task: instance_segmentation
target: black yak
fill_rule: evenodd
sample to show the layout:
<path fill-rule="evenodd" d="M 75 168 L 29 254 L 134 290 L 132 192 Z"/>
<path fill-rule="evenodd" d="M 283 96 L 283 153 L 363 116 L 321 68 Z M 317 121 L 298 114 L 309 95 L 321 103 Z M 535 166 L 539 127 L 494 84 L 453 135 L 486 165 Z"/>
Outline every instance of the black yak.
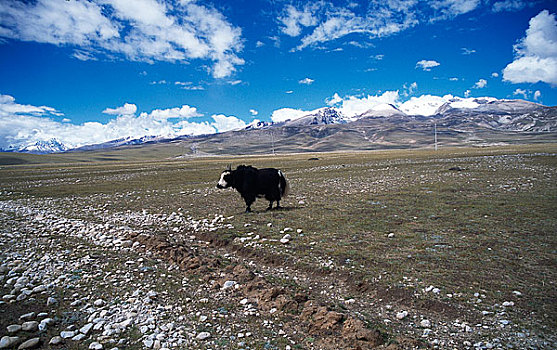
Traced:
<path fill-rule="evenodd" d="M 222 172 L 217 188 L 226 188 L 231 187 L 235 189 L 240 193 L 246 204 L 246 212 L 251 212 L 251 206 L 255 201 L 257 197 L 264 197 L 270 202 L 267 210 L 273 209 L 273 202 L 276 201 L 276 208 L 280 208 L 280 200 L 287 195 L 289 187 L 288 181 L 284 175 L 280 170 L 273 168 L 258 169 L 251 166 L 239 165 L 236 170 L 231 170 L 230 165 L 227 170 Z"/>

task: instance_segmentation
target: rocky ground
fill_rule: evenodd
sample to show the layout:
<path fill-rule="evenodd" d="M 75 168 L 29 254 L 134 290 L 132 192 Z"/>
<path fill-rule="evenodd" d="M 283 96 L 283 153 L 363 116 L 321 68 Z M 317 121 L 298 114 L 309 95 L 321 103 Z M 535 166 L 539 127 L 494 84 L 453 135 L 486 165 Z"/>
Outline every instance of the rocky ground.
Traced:
<path fill-rule="evenodd" d="M 479 290 L 463 295 L 409 277 L 389 289 L 371 288 L 354 274 L 333 268 L 336 260 L 323 254 L 316 270 L 312 264 L 304 268 L 297 265 L 285 251 L 299 249 L 295 243 L 309 233 L 304 226 L 274 227 L 281 235 L 271 238 L 260 228 L 276 226 L 277 222 L 261 222 L 261 214 L 255 213 L 243 220 L 218 214 L 202 217 L 181 209 L 164 213 L 128 206 L 118 210 L 113 205 L 124 197 L 148 199 L 149 191 L 50 197 L 38 197 L 3 191 L 0 206 L 0 349 L 370 349 L 553 349 L 557 343 L 553 325 L 537 321 L 520 323 L 516 319 L 515 307 L 528 302 L 528 292 L 518 288 L 504 300 L 496 300 Z M 214 185 L 208 182 L 204 189 L 178 194 L 195 198 L 215 197 Z M 291 199 L 303 204 L 307 197 L 299 196 Z M 234 237 L 223 235 L 232 231 L 241 233 Z M 397 238 L 386 234 L 385 240 Z"/>

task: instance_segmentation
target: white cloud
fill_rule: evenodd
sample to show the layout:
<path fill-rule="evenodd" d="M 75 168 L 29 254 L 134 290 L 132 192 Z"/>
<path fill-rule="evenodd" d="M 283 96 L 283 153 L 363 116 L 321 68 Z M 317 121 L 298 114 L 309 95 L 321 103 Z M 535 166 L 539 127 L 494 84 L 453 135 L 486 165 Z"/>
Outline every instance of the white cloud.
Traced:
<path fill-rule="evenodd" d="M 480 4 L 480 0 L 431 0 L 427 2 L 436 12 L 430 20 L 431 22 L 439 20 L 449 19 L 472 11 L 476 9 Z"/>
<path fill-rule="evenodd" d="M 73 56 L 81 60 L 96 59 L 100 53 L 107 55 L 119 54 L 125 56 L 128 60 L 151 62 L 157 61 L 182 62 L 193 59 L 211 61 L 213 65 L 210 71 L 215 78 L 229 77 L 244 60 L 237 56 L 243 49 L 241 29 L 230 24 L 224 16 L 215 9 L 199 5 L 194 1 L 178 1 L 161 2 L 154 0 L 133 1 L 121 0 L 58 1 L 44 0 L 29 2 L 7 0 L 0 2 L 0 36 L 17 40 L 47 43 L 62 46 L 68 45 L 76 48 Z"/>
<path fill-rule="evenodd" d="M 241 129 L 246 127 L 246 123 L 234 116 L 226 116 L 222 114 L 214 115 L 211 118 L 215 121 L 211 125 L 216 128 L 219 132 L 223 132 L 233 130 Z"/>
<path fill-rule="evenodd" d="M 459 78 L 455 77 L 452 77 L 448 79 L 451 81 L 459 81 Z"/>
<path fill-rule="evenodd" d="M 320 3 L 308 4 L 306 4 L 302 10 L 299 10 L 295 7 L 291 5 L 287 5 L 284 11 L 284 15 L 278 18 L 279 22 L 282 24 L 281 31 L 286 34 L 293 37 L 300 35 L 303 27 L 314 26 L 317 24 L 317 19 L 314 15 L 314 12 L 318 9 L 321 4 Z"/>
<path fill-rule="evenodd" d="M 497 72 L 493 72 L 491 75 L 491 77 L 495 78 L 499 77 L 499 73 Z"/>
<path fill-rule="evenodd" d="M 368 95 L 363 97 L 349 96 L 342 98 L 336 93 L 332 97 L 326 101 L 329 106 L 334 106 L 344 115 L 349 118 L 352 118 L 360 115 L 379 106 L 389 104 L 395 105 L 399 100 L 399 91 L 387 91 L 380 95 Z"/>
<path fill-rule="evenodd" d="M 289 90 L 284 92 L 287 94 L 291 94 L 294 92 L 291 90 Z"/>
<path fill-rule="evenodd" d="M 175 137 L 185 135 L 211 134 L 232 127 L 241 126 L 243 122 L 234 117 L 213 117 L 214 123 L 202 122 L 188 122 L 188 118 L 200 116 L 195 107 L 184 105 L 180 107 L 164 109 L 155 109 L 149 113 L 143 112 L 136 116 L 137 108 L 135 104 L 126 103 L 123 107 L 107 108 L 102 112 L 116 117 L 104 124 L 97 122 L 89 122 L 78 125 L 70 123 L 69 119 L 65 118 L 60 122 L 54 121 L 53 117 L 63 115 L 51 107 L 26 105 L 18 104 L 12 96 L 6 95 L 0 95 L 0 148 L 7 148 L 11 146 L 15 148 L 55 138 L 70 147 L 78 147 L 89 144 L 96 144 L 122 138 L 137 138 L 148 135 L 156 135 L 166 137 Z"/>
<path fill-rule="evenodd" d="M 439 66 L 440 64 L 439 62 L 432 60 L 421 60 L 416 63 L 416 67 L 414 68 L 420 68 L 424 70 L 425 71 L 430 71 L 432 67 L 433 68 Z"/>
<path fill-rule="evenodd" d="M 541 98 L 541 92 L 538 90 L 537 89 L 534 93 L 534 99 L 535 101 L 539 101 Z"/>
<path fill-rule="evenodd" d="M 416 91 L 418 87 L 417 82 L 414 82 L 410 84 L 409 85 L 405 83 L 403 86 L 403 90 L 401 94 L 402 96 L 407 97 L 411 95 Z"/>
<path fill-rule="evenodd" d="M 528 83 L 545 82 L 553 85 L 557 85 L 557 22 L 555 14 L 550 14 L 547 10 L 543 10 L 537 15 L 529 20 L 529 27 L 526 31 L 526 36 L 514 47 L 515 53 L 515 58 L 513 62 L 507 65 L 503 72 L 503 80 L 513 83 Z"/>
<path fill-rule="evenodd" d="M 287 120 L 293 120 L 298 119 L 302 117 L 311 113 L 311 111 L 306 111 L 298 109 L 288 108 L 282 108 L 272 112 L 271 119 L 272 121 L 276 123 L 283 122 Z"/>
<path fill-rule="evenodd" d="M 527 1 L 521 0 L 506 0 L 504 1 L 498 1 L 493 4 L 492 8 L 493 12 L 514 11 L 518 11 L 522 9 L 527 5 Z"/>
<path fill-rule="evenodd" d="M 465 98 L 468 98 L 470 96 L 471 92 L 469 89 L 465 91 L 464 94 Z"/>
<path fill-rule="evenodd" d="M 483 87 L 487 86 L 487 80 L 483 79 L 479 79 L 474 85 L 473 88 L 478 89 L 485 88 Z"/>
<path fill-rule="evenodd" d="M 253 116 L 257 116 L 259 113 L 258 111 L 254 109 L 251 109 L 249 110 L 251 115 Z"/>
<path fill-rule="evenodd" d="M 310 78 L 307 77 L 303 79 L 298 82 L 299 84 L 310 85 L 314 82 L 314 80 Z"/>
<path fill-rule="evenodd" d="M 514 92 L 513 90 L 513 95 L 517 96 L 520 95 L 522 95 L 526 100 L 528 97 L 528 92 L 526 90 L 517 88 Z"/>
<path fill-rule="evenodd" d="M 9 95 L 4 95 L 0 94 L 0 117 L 3 117 L 11 115 L 28 114 L 35 116 L 48 115 L 62 116 L 63 114 L 59 112 L 55 109 L 51 107 L 45 106 L 40 106 L 24 105 L 15 103 L 15 98 Z"/>
<path fill-rule="evenodd" d="M 462 54 L 465 55 L 470 55 L 477 52 L 475 51 L 477 50 L 471 49 L 470 49 L 463 47 L 462 50 Z"/>
<path fill-rule="evenodd" d="M 412 97 L 407 101 L 398 105 L 398 108 L 402 111 L 407 114 L 414 115 L 424 115 L 426 116 L 433 115 L 437 109 L 449 100 L 452 96 L 448 95 L 443 97 L 430 95 L 423 95 L 418 97 Z"/>
<path fill-rule="evenodd" d="M 134 104 L 125 103 L 123 106 L 115 108 L 107 108 L 101 112 L 107 114 L 112 115 L 130 115 L 135 114 L 137 110 L 137 106 Z"/>
<path fill-rule="evenodd" d="M 347 41 L 351 45 L 369 45 L 369 40 L 392 35 L 413 27 L 419 24 L 453 18 L 477 9 L 481 4 L 481 0 L 433 0 L 429 1 L 407 0 L 374 1 L 364 6 L 352 6 L 348 4 L 344 7 L 338 5 L 332 1 L 323 0 L 300 6 L 286 5 L 277 21 L 279 23 L 281 32 L 292 37 L 298 37 L 305 31 L 309 33 L 301 37 L 300 42 L 293 51 L 300 50 L 311 46 L 316 47 L 321 44 L 352 35 Z M 360 35 L 355 40 L 353 34 Z"/>

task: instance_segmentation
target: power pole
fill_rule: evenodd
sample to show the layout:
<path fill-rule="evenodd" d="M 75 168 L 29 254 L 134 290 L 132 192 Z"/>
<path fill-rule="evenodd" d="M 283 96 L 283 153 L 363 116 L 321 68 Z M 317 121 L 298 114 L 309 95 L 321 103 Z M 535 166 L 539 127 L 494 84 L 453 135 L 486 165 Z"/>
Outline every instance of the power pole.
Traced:
<path fill-rule="evenodd" d="M 272 130 L 270 130 L 271 139 L 272 153 L 273 157 L 275 154 L 274 139 L 274 135 Z"/>
<path fill-rule="evenodd" d="M 436 122 L 434 124 L 434 143 L 435 151 L 439 150 L 438 149 L 437 137 L 437 133 Z"/>

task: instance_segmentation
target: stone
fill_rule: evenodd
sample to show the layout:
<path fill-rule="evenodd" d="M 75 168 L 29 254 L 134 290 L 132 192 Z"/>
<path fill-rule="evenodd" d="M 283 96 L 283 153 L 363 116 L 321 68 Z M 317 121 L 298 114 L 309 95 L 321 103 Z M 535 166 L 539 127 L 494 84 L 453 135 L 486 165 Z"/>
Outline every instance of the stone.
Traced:
<path fill-rule="evenodd" d="M 8 328 L 7 329 L 8 333 L 15 333 L 19 332 L 22 328 L 22 326 L 20 325 L 10 325 L 6 327 Z"/>
<path fill-rule="evenodd" d="M 431 324 L 431 322 L 429 320 L 425 319 L 423 320 L 421 320 L 420 325 L 421 327 L 426 328 L 430 328 Z"/>
<path fill-rule="evenodd" d="M 89 333 L 93 326 L 93 323 L 88 323 L 79 329 L 80 332 L 86 335 Z"/>
<path fill-rule="evenodd" d="M 27 321 L 22 324 L 22 331 L 36 331 L 38 328 L 39 322 L 35 321 Z"/>
<path fill-rule="evenodd" d="M 50 296 L 47 300 L 47 306 L 53 305 L 58 303 L 58 302 L 55 298 L 51 297 Z"/>
<path fill-rule="evenodd" d="M 93 342 L 89 345 L 89 349 L 95 350 L 99 350 L 103 349 L 103 345 L 97 342 Z"/>
<path fill-rule="evenodd" d="M 76 333 L 77 332 L 71 331 L 62 331 L 60 334 L 61 338 L 65 339 L 74 337 Z"/>
<path fill-rule="evenodd" d="M 19 337 L 15 337 L 5 336 L 0 339 L 0 349 L 3 349 L 10 348 L 16 345 L 21 341 Z"/>
<path fill-rule="evenodd" d="M 98 299 L 94 301 L 94 306 L 98 307 L 102 307 L 105 303 L 104 300 L 100 299 Z"/>
<path fill-rule="evenodd" d="M 40 331 L 44 331 L 47 330 L 48 326 L 54 323 L 54 319 L 50 318 L 45 318 L 39 323 L 38 327 Z"/>
<path fill-rule="evenodd" d="M 406 311 L 401 311 L 396 314 L 396 318 L 400 320 L 404 319 L 407 315 L 408 317 L 408 312 Z"/>
<path fill-rule="evenodd" d="M 38 347 L 38 346 L 40 342 L 40 338 L 38 337 L 34 338 L 33 338 L 26 341 L 20 345 L 19 344 L 18 350 L 27 349 L 32 349 Z"/>
<path fill-rule="evenodd" d="M 36 317 L 36 313 L 35 312 L 31 312 L 20 316 L 20 320 L 31 320 L 35 318 Z"/>
<path fill-rule="evenodd" d="M 196 339 L 199 340 L 205 340 L 211 337 L 211 334 L 208 332 L 199 332 L 201 333 L 197 334 Z"/>
<path fill-rule="evenodd" d="M 86 335 L 81 333 L 79 334 L 78 334 L 71 338 L 71 340 L 75 341 L 79 341 L 83 340 L 86 336 Z"/>
<path fill-rule="evenodd" d="M 63 339 L 59 336 L 55 336 L 49 341 L 49 345 L 59 345 L 63 343 Z"/>
<path fill-rule="evenodd" d="M 227 289 L 235 286 L 237 282 L 236 281 L 232 281 L 228 280 L 230 281 L 226 281 L 223 286 L 222 289 Z"/>

